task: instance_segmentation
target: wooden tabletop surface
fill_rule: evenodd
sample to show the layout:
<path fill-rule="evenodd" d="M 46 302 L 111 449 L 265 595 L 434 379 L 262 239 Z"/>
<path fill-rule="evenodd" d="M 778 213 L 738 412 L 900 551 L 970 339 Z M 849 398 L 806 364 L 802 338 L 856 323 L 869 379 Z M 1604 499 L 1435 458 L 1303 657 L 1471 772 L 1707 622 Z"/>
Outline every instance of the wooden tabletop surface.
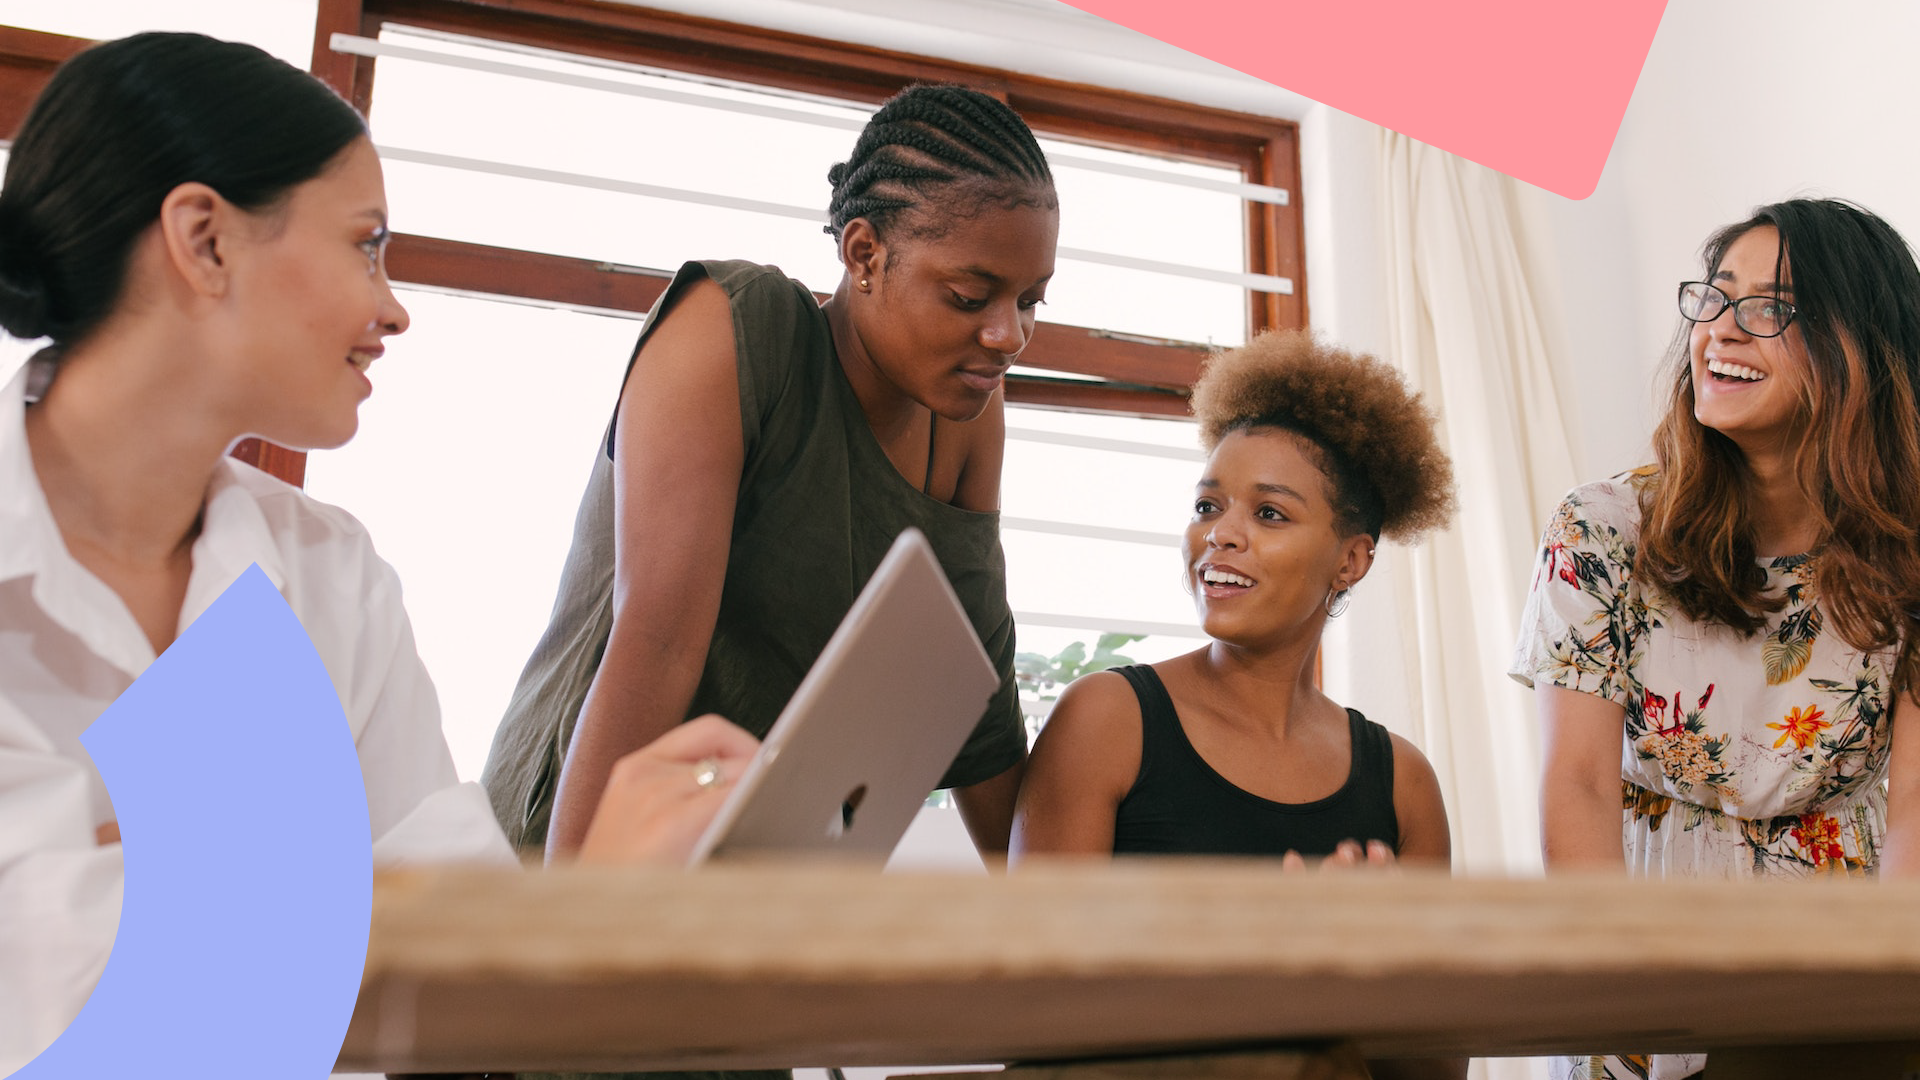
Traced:
<path fill-rule="evenodd" d="M 1026 867 L 1011 876 L 913 875 L 819 865 L 723 866 L 692 873 L 578 868 L 536 872 L 450 868 L 378 875 L 365 977 L 339 1063 L 344 1071 L 585 1070 L 962 1063 L 1095 1057 L 1344 1038 L 1379 1056 L 1628 1052 L 1920 1038 L 1920 884 L 1645 882 L 1611 879 L 1459 880 L 1410 874 L 1281 874 L 1268 863 L 1140 861 Z"/>

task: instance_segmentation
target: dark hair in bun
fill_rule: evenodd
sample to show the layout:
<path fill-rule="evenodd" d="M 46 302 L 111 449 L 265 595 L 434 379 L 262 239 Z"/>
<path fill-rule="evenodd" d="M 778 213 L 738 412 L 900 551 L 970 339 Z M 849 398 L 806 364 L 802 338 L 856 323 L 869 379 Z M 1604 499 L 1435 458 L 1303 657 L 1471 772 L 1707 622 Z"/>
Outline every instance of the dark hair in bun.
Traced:
<path fill-rule="evenodd" d="M 62 346 L 86 336 L 111 312 L 122 291 L 128 259 L 138 238 L 156 219 L 165 196 L 182 183 L 203 182 L 235 205 L 250 211 L 270 210 L 297 185 L 320 174 L 367 126 L 356 111 L 320 81 L 252 46 L 183 33 L 146 33 L 90 47 L 63 64 L 36 101 L 13 144 L 0 194 L 0 328 L 19 338 L 49 337 Z"/>
<path fill-rule="evenodd" d="M 30 339 L 47 336 L 47 293 L 44 283 L 44 275 L 34 255 L 40 246 L 29 223 L 19 219 L 10 201 L 0 199 L 0 326 L 16 337 Z"/>

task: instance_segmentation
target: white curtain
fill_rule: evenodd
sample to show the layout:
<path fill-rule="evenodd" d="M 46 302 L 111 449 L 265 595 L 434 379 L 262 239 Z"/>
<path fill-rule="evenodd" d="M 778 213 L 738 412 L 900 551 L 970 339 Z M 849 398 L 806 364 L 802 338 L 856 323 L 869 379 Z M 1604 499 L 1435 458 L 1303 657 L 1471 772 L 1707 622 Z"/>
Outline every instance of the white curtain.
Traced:
<path fill-rule="evenodd" d="M 1465 873 L 1527 874 L 1540 867 L 1538 812 L 1539 741 L 1531 693 L 1505 676 L 1542 526 L 1576 478 L 1563 409 L 1550 368 L 1548 343 L 1564 340 L 1527 267 L 1528 238 L 1515 180 L 1393 132 L 1379 131 L 1388 357 L 1436 410 L 1458 484 L 1459 511 L 1451 528 L 1414 548 L 1383 544 L 1375 572 L 1355 604 L 1347 635 L 1352 696 L 1376 700 L 1381 719 L 1423 748 L 1438 774 L 1453 830 L 1455 866 Z M 1476 1061 L 1475 1078 L 1517 1080 L 1544 1075 L 1536 1060 Z"/>
<path fill-rule="evenodd" d="M 1454 462 L 1460 509 L 1452 528 L 1413 549 L 1384 544 L 1377 576 L 1353 607 L 1374 612 L 1353 637 L 1354 656 L 1377 655 L 1388 670 L 1362 675 L 1394 699 L 1382 718 L 1424 749 L 1439 775 L 1453 828 L 1456 866 L 1468 873 L 1526 873 L 1538 869 L 1538 738 L 1531 694 L 1505 676 L 1541 527 L 1575 479 L 1572 451 L 1549 363 L 1547 342 L 1559 340 L 1527 271 L 1525 227 L 1513 179 L 1384 129 L 1379 132 L 1388 355 L 1440 415 L 1443 443 Z"/>

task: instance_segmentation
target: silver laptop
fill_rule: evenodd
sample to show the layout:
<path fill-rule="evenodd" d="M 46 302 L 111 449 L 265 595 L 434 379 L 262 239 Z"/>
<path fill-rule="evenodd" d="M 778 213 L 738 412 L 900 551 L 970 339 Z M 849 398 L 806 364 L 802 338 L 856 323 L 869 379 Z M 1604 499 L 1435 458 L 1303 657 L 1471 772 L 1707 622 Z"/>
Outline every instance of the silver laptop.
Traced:
<path fill-rule="evenodd" d="M 923 533 L 908 528 L 898 538 L 794 694 L 691 856 L 690 863 L 744 855 L 831 855 L 881 863 L 888 857 L 983 715 L 1000 681 Z"/>

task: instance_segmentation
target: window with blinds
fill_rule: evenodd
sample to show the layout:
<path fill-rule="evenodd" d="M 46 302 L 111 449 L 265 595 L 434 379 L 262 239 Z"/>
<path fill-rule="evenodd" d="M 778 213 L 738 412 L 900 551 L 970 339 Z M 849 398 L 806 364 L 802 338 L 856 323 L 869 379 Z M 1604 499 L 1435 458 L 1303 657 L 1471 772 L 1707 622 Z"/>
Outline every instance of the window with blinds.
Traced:
<path fill-rule="evenodd" d="M 1063 210 L 1059 269 L 1034 340 L 1010 379 L 1003 529 L 1031 717 L 1037 724 L 1057 690 L 1042 673 L 1085 669 L 1095 654 L 1155 661 L 1201 643 L 1181 581 L 1178 546 L 1201 463 L 1184 398 L 1208 346 L 1237 344 L 1259 328 L 1305 325 L 1295 129 L 1287 122 L 590 0 L 521 0 L 509 8 L 471 0 L 325 0 L 319 5 L 313 68 L 368 113 L 383 158 L 397 238 L 388 263 L 414 322 L 377 366 L 358 437 L 344 449 L 307 456 L 262 447 L 252 459 L 358 515 L 402 576 L 421 651 L 440 688 L 447 730 L 462 776 L 476 776 L 516 675 L 546 619 L 577 503 L 641 318 L 682 260 L 720 255 L 774 263 L 824 295 L 840 277 L 831 240 L 822 234 L 827 172 L 878 101 L 912 81 L 962 81 L 1003 97 L 1032 124 L 1053 162 Z M 84 42 L 30 34 L 0 39 L 0 51 L 47 59 L 0 69 L 0 119 L 10 132 L 55 62 Z"/>

